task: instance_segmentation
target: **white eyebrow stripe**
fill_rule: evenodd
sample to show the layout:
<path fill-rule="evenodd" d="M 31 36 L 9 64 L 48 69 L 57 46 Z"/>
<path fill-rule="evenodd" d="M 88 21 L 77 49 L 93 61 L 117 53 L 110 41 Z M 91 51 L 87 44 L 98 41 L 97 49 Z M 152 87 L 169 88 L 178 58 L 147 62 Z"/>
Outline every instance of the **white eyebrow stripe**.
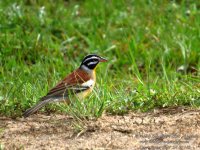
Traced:
<path fill-rule="evenodd" d="M 94 62 L 89 62 L 87 65 L 89 66 L 95 64 L 99 63 L 97 62 L 99 61 L 92 61 Z"/>
<path fill-rule="evenodd" d="M 97 60 L 99 59 L 95 56 L 91 56 L 93 57 L 90 57 L 84 60 L 83 63 L 91 59 L 97 59 Z"/>

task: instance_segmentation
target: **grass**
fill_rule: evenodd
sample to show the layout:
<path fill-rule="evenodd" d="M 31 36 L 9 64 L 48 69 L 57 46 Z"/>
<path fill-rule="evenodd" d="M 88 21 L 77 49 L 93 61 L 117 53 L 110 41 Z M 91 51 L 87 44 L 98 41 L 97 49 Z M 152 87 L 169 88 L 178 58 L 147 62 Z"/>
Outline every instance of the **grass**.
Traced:
<path fill-rule="evenodd" d="M 59 0 L 55 2 L 51 0 L 41 1 L 29 0 L 19 1 L 5 0 L 0 2 L 0 105 L 0 115 L 15 117 L 20 116 L 28 108 L 35 104 L 39 98 L 45 95 L 47 91 L 66 75 L 79 66 L 84 56 L 90 53 L 96 53 L 109 59 L 108 64 L 100 64 L 97 69 L 97 83 L 94 93 L 83 102 L 78 101 L 70 106 L 54 104 L 48 106 L 40 111 L 49 112 L 57 112 L 67 113 L 73 116 L 82 117 L 100 117 L 103 111 L 113 114 L 123 114 L 129 111 L 147 111 L 152 109 L 173 106 L 183 106 L 200 107 L 200 78 L 199 74 L 200 64 L 200 3 L 194 0 L 170 1 L 164 0 L 160 1 L 150 0 L 133 1 L 125 0 L 117 0 L 109 1 L 105 0 L 85 1 L 69 1 Z"/>

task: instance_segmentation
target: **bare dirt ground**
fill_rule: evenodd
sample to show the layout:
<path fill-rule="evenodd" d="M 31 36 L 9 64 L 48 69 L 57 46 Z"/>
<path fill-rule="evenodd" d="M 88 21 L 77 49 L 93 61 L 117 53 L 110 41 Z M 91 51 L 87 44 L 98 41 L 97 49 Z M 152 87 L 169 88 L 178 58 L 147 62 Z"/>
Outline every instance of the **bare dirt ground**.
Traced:
<path fill-rule="evenodd" d="M 169 108 L 146 113 L 132 113 L 122 116 L 104 115 L 100 118 L 96 120 L 87 120 L 82 121 L 83 129 L 78 131 L 78 124 L 71 117 L 64 115 L 55 115 L 47 116 L 39 114 L 31 116 L 32 117 L 26 119 L 20 118 L 15 120 L 3 117 L 0 117 L 0 149 L 25 149 L 146 149 L 200 149 L 200 111 L 178 107 L 180 108 Z"/>

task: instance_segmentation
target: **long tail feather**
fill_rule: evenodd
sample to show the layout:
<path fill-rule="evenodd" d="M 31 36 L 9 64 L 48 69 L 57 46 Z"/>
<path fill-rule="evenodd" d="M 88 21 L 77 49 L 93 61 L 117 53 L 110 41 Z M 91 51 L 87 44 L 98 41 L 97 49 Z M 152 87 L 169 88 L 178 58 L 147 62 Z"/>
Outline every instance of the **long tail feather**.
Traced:
<path fill-rule="evenodd" d="M 40 101 L 39 103 L 25 111 L 23 114 L 23 115 L 25 118 L 29 116 L 37 111 L 48 103 L 49 103 L 49 100 L 43 100 L 45 101 Z"/>

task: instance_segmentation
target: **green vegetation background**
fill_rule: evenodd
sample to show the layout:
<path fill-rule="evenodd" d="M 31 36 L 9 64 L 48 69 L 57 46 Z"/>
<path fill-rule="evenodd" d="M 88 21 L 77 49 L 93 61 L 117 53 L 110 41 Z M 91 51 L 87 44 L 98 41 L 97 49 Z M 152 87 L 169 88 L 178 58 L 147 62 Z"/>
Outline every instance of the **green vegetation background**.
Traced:
<path fill-rule="evenodd" d="M 40 111 L 42 112 L 59 112 L 71 114 L 77 116 L 100 116 L 104 110 L 110 113 L 117 114 L 122 114 L 132 110 L 146 111 L 156 108 L 184 105 L 188 106 L 197 107 L 200 105 L 200 80 L 199 76 L 200 62 L 200 2 L 196 0 L 179 0 L 175 1 L 161 0 L 58 0 L 46 0 L 42 1 L 36 0 L 2 0 L 0 3 L 0 115 L 5 115 L 14 117 L 19 116 L 28 108 L 36 103 L 53 86 L 66 75 L 78 67 L 84 56 L 90 53 L 95 53 L 100 55 L 109 59 L 109 62 L 98 66 L 97 71 L 97 84 L 95 88 L 95 92 L 83 102 L 78 101 L 68 107 L 64 104 L 50 105 Z"/>

